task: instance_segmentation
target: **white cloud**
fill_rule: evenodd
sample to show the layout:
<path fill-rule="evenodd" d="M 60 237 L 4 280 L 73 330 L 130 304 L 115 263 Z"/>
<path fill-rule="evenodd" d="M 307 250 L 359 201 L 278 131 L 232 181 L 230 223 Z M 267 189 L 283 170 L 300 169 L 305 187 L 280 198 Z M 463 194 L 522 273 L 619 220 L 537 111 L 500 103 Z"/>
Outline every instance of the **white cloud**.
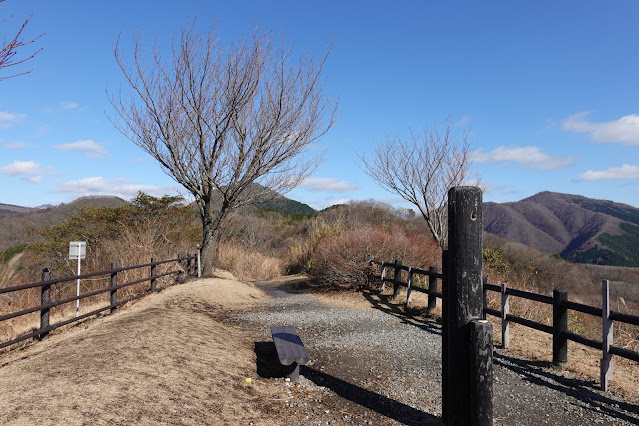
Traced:
<path fill-rule="evenodd" d="M 310 191 L 323 191 L 335 193 L 344 193 L 354 191 L 359 189 L 359 187 L 355 185 L 349 183 L 345 181 L 338 181 L 333 178 L 309 178 L 300 185 L 300 187 Z"/>
<path fill-rule="evenodd" d="M 546 170 L 565 167 L 574 163 L 574 159 L 564 157 L 552 156 L 542 152 L 540 148 L 536 146 L 519 147 L 517 146 L 509 147 L 501 146 L 489 152 L 483 152 L 479 149 L 473 153 L 473 157 L 474 161 L 479 163 L 486 162 L 507 163 L 511 162 L 524 167 Z"/>
<path fill-rule="evenodd" d="M 633 114 L 624 116 L 617 120 L 606 122 L 596 123 L 588 120 L 589 112 L 581 112 L 565 119 L 563 123 L 563 129 L 571 132 L 588 134 L 592 141 L 602 143 L 621 143 L 625 145 L 639 145 L 639 115 Z"/>
<path fill-rule="evenodd" d="M 88 158 L 96 158 L 103 157 L 107 155 L 107 153 L 104 147 L 91 140 L 80 140 L 80 141 L 58 145 L 55 146 L 58 150 L 84 153 Z"/>
<path fill-rule="evenodd" d="M 17 114 L 4 111 L 0 111 L 0 128 L 8 128 L 25 118 L 25 115 L 21 114 Z"/>
<path fill-rule="evenodd" d="M 639 179 L 639 166 L 633 165 L 625 164 L 620 167 L 613 167 L 606 169 L 608 170 L 596 171 L 590 170 L 579 175 L 579 180 L 586 181 L 612 180 L 625 179 Z"/>
<path fill-rule="evenodd" d="M 80 105 L 76 103 L 71 101 L 64 101 L 60 103 L 60 104 L 63 109 L 77 109 L 79 106 Z"/>
<path fill-rule="evenodd" d="M 3 146 L 4 148 L 11 149 L 21 149 L 26 147 L 27 145 L 25 142 L 21 141 L 14 141 L 16 142 L 4 143 Z"/>
<path fill-rule="evenodd" d="M 127 179 L 121 178 L 90 177 L 82 179 L 64 182 L 57 188 L 57 192 L 76 194 L 77 196 L 94 195 L 112 195 L 127 199 L 134 197 L 140 191 L 156 196 L 163 196 L 167 194 L 175 194 L 179 188 L 172 186 L 160 186 L 140 184 L 136 184 Z"/>
<path fill-rule="evenodd" d="M 0 173 L 11 176 L 15 176 L 32 183 L 40 183 L 43 177 L 42 174 L 52 173 L 54 170 L 50 167 L 43 168 L 40 164 L 33 161 L 21 161 L 15 160 L 11 164 L 1 167 L 0 168 Z"/>

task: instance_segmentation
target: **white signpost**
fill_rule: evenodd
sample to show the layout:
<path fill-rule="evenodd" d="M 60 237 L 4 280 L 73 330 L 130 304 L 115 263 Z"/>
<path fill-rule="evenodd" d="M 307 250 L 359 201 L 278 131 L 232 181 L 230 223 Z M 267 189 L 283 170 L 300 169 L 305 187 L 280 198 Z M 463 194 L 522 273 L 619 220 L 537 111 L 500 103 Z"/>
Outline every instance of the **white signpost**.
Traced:
<path fill-rule="evenodd" d="M 69 243 L 69 259 L 78 259 L 77 274 L 79 276 L 81 273 L 81 259 L 86 258 L 86 242 L 77 241 L 73 241 Z M 80 297 L 80 279 L 78 278 L 77 281 L 77 296 Z M 79 315 L 79 298 L 76 302 L 76 317 L 80 316 Z"/>

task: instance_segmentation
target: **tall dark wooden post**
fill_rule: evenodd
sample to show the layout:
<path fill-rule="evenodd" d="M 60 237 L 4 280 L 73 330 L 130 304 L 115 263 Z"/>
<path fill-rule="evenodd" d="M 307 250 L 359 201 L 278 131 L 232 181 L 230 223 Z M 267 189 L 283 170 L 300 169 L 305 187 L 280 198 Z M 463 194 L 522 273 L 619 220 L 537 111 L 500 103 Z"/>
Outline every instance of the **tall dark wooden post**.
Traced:
<path fill-rule="evenodd" d="M 482 373 L 477 368 L 487 371 L 486 364 L 492 365 L 492 329 L 481 331 L 482 339 L 486 339 L 490 334 L 490 360 L 477 360 L 478 353 L 472 353 L 472 321 L 483 317 L 482 256 L 482 193 L 478 187 L 452 187 L 448 194 L 448 241 L 447 288 L 445 304 L 447 308 L 446 320 L 447 346 L 446 361 L 447 399 L 447 409 L 446 422 L 450 425 L 477 425 L 492 424 L 492 386 L 479 390 L 472 380 Z M 491 414 L 489 419 L 485 416 L 478 416 L 473 407 L 479 397 L 483 403 L 491 402 L 490 410 L 484 409 Z"/>
<path fill-rule="evenodd" d="M 45 308 L 40 310 L 40 331 L 48 327 L 50 322 L 50 308 Z M 50 303 L 50 284 L 46 284 L 41 287 L 41 305 L 46 305 Z M 49 268 L 43 268 L 41 277 L 43 281 L 48 281 L 52 279 L 52 274 Z M 39 335 L 39 339 L 44 339 L 48 337 L 49 332 L 45 331 Z"/>
<path fill-rule="evenodd" d="M 437 279 L 436 275 L 438 271 L 437 266 L 429 266 L 429 280 L 428 295 L 428 299 L 427 312 L 432 313 L 436 307 L 437 297 L 433 294 L 437 292 Z"/>
<path fill-rule="evenodd" d="M 402 260 L 396 259 L 395 260 L 394 266 L 393 295 L 393 299 L 396 299 L 399 295 L 401 288 L 399 284 L 401 280 L 401 272 Z"/>
<path fill-rule="evenodd" d="M 564 290 L 553 290 L 553 364 L 556 366 L 562 366 L 567 360 L 567 343 L 568 341 L 564 334 L 568 329 L 568 319 L 567 308 L 561 305 L 563 302 L 568 300 L 568 293 Z"/>
<path fill-rule="evenodd" d="M 117 271 L 111 272 L 110 283 L 111 290 L 110 293 L 110 313 L 112 314 L 116 311 L 117 297 Z M 111 263 L 111 269 L 114 270 L 118 267 L 116 263 Z"/>
<path fill-rule="evenodd" d="M 150 280 L 150 291 L 155 293 L 156 289 L 156 277 L 155 279 L 156 273 L 156 268 L 155 259 L 151 257 L 150 275 L 151 279 Z"/>

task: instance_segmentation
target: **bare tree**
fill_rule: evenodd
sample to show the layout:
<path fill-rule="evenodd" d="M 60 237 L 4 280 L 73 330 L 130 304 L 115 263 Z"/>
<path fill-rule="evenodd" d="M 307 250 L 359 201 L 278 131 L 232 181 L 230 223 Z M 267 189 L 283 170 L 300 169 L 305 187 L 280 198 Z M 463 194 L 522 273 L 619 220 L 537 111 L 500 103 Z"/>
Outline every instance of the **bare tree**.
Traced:
<path fill-rule="evenodd" d="M 309 145 L 327 132 L 334 122 L 337 112 L 337 101 L 331 101 L 323 95 L 322 70 L 329 53 L 317 60 L 309 54 L 293 59 L 290 46 L 277 45 L 267 36 L 255 29 L 249 36 L 234 43 L 223 46 L 212 27 L 206 32 L 198 31 L 193 22 L 183 28 L 172 44 L 169 59 L 165 58 L 155 43 L 151 52 L 144 51 L 141 33 L 136 36 L 131 56 L 127 58 L 119 39 L 114 46 L 114 55 L 128 83 L 129 93 L 109 93 L 109 98 L 118 116 L 114 123 L 125 136 L 157 160 L 165 172 L 174 179 L 195 197 L 203 227 L 203 274 L 212 274 L 214 249 L 221 224 L 229 212 L 267 194 L 284 193 L 300 184 L 319 164 L 321 156 L 311 156 L 308 151 Z"/>
<path fill-rule="evenodd" d="M 16 58 L 18 50 L 34 42 L 44 35 L 41 34 L 31 39 L 25 40 L 21 37 L 32 16 L 31 14 L 24 22 L 13 37 L 8 38 L 4 35 L 0 52 L 0 69 L 15 66 L 23 63 L 34 57 L 39 52 L 42 50 L 41 48 L 29 55 L 20 59 Z M 5 76 L 0 75 L 0 81 L 20 75 L 28 74 L 31 70 Z M 10 16 L 0 21 L 0 23 L 5 23 L 12 17 Z M 5 2 L 5 0 L 0 0 L 0 4 Z"/>
<path fill-rule="evenodd" d="M 359 155 L 364 171 L 382 187 L 416 206 L 425 220 L 432 237 L 443 248 L 447 237 L 446 208 L 447 194 L 449 189 L 466 181 L 469 177 L 469 170 L 471 163 L 471 144 L 468 138 L 468 130 L 463 131 L 458 135 L 453 123 L 448 119 L 442 132 L 435 126 L 418 133 L 411 130 L 409 138 L 396 137 L 387 139 L 376 146 L 371 153 Z"/>

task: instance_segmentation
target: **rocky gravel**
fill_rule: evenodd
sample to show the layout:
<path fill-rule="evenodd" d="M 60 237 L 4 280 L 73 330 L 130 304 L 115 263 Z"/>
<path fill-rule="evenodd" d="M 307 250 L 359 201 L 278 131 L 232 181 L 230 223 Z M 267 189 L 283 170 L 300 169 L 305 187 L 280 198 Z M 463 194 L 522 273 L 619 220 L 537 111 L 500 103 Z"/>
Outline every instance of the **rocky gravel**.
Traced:
<path fill-rule="evenodd" d="M 441 424 L 441 326 L 433 319 L 421 317 L 406 317 L 398 306 L 388 302 L 386 296 L 369 293 L 363 294 L 375 309 L 358 309 L 336 306 L 325 299 L 305 292 L 285 293 L 282 289 L 261 285 L 275 295 L 256 308 L 239 313 L 228 320 L 254 333 L 259 379 L 272 381 L 281 387 L 281 394 L 275 396 L 301 425 L 340 424 Z M 526 425 L 559 424 L 570 425 L 599 424 L 614 425 L 639 424 L 639 407 L 625 402 L 613 395 L 595 390 L 595 384 L 576 379 L 568 379 L 556 373 L 552 368 L 516 359 L 497 349 L 494 354 L 494 421 L 500 425 Z M 298 383 L 287 382 L 278 371 L 277 360 L 269 329 L 273 325 L 295 325 L 311 356 L 309 364 L 301 369 L 302 376 Z"/>

